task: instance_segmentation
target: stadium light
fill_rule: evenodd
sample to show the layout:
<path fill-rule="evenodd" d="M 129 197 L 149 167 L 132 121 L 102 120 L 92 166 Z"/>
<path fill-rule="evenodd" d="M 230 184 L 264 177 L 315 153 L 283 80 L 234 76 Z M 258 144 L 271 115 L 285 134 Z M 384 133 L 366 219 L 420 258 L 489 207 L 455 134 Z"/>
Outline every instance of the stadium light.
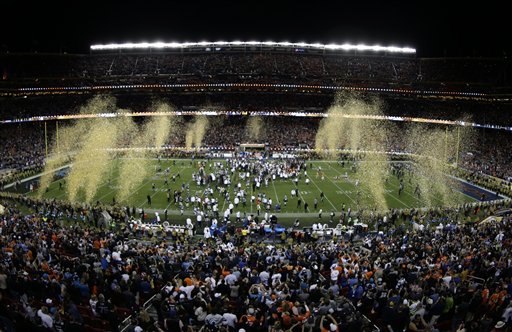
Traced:
<path fill-rule="evenodd" d="M 416 54 L 416 49 L 409 47 L 383 46 L 377 45 L 355 44 L 336 44 L 306 43 L 304 42 L 294 43 L 286 41 L 281 42 L 265 41 L 237 41 L 229 42 L 225 41 L 209 42 L 205 41 L 197 42 L 189 42 L 179 43 L 173 42 L 169 43 L 161 42 L 150 43 L 146 42 L 140 43 L 125 43 L 99 44 L 91 45 L 90 48 L 92 51 L 111 50 L 149 49 L 154 48 L 162 49 L 163 48 L 183 48 L 206 47 L 244 46 L 245 47 L 258 45 L 268 47 L 279 47 L 302 48 L 325 50 L 361 51 L 382 52 L 395 53 L 412 54 Z"/>
<path fill-rule="evenodd" d="M 330 115 L 324 112 L 317 113 L 295 112 L 279 112 L 257 111 L 252 111 L 250 116 L 281 116 L 326 118 L 331 116 L 355 119 L 388 121 L 403 122 L 411 122 L 474 127 L 501 130 L 512 131 L 512 127 L 489 124 L 481 124 L 469 122 L 448 120 L 398 116 L 348 114 L 334 114 Z M 0 124 L 61 120 L 70 120 L 96 118 L 134 117 L 170 116 L 175 115 L 204 115 L 208 116 L 227 115 L 242 115 L 242 111 L 225 111 L 205 110 L 187 111 L 179 110 L 168 112 L 128 112 L 121 109 L 114 113 L 75 114 L 43 116 L 39 116 L 17 119 L 12 119 L 0 120 Z"/>
<path fill-rule="evenodd" d="M 156 42 L 154 47 L 157 48 L 163 48 L 165 47 L 165 43 L 163 42 Z"/>

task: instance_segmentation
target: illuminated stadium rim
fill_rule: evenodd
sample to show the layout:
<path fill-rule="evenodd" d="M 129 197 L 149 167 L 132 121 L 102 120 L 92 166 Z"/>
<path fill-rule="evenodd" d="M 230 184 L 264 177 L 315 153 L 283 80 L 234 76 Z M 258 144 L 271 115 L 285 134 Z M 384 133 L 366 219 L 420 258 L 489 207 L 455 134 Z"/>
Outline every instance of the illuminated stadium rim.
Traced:
<path fill-rule="evenodd" d="M 342 44 L 333 44 L 309 43 L 301 42 L 295 43 L 284 41 L 285 42 L 263 41 L 234 41 L 230 42 L 224 41 L 211 42 L 205 41 L 200 42 L 183 42 L 185 43 L 172 42 L 168 43 L 164 42 L 159 42 L 123 43 L 101 44 L 91 45 L 90 50 L 109 50 L 152 49 L 169 49 L 192 48 L 202 47 L 206 48 L 211 47 L 217 48 L 228 47 L 282 47 L 308 49 L 351 51 L 361 51 L 384 52 L 394 53 L 415 54 L 417 49 L 409 47 L 383 46 L 377 45 L 353 44 L 346 43 Z"/>
<path fill-rule="evenodd" d="M 261 88 L 265 87 L 270 88 L 311 89 L 334 90 L 360 91 L 377 92 L 383 92 L 404 93 L 430 95 L 462 96 L 466 97 L 473 96 L 483 97 L 488 95 L 484 93 L 448 91 L 435 91 L 423 90 L 403 89 L 381 88 L 342 86 L 308 85 L 300 84 L 276 84 L 254 83 L 199 83 L 197 84 L 143 84 L 121 85 L 78 86 L 58 87 L 40 87 L 18 88 L 17 91 L 22 92 L 55 91 L 72 91 L 95 90 L 124 89 L 141 89 L 164 88 L 209 88 L 240 87 L 245 88 L 250 87 Z"/>
<path fill-rule="evenodd" d="M 130 117 L 172 116 L 193 116 L 197 115 L 216 116 L 222 115 L 227 116 L 282 116 L 315 118 L 320 117 L 328 117 L 328 113 L 312 112 L 279 112 L 253 111 L 249 112 L 245 111 L 234 111 L 212 110 L 188 111 L 156 112 L 133 112 L 111 113 L 83 114 L 65 115 L 39 116 L 20 119 L 6 120 L 1 120 L 0 124 L 31 122 L 80 119 L 103 118 Z M 462 126 L 483 128 L 512 131 L 512 127 L 501 126 L 499 125 L 479 124 L 470 122 L 434 119 L 430 119 L 413 117 L 391 116 L 365 115 L 339 114 L 332 115 L 345 118 L 402 122 L 410 122 Z"/>

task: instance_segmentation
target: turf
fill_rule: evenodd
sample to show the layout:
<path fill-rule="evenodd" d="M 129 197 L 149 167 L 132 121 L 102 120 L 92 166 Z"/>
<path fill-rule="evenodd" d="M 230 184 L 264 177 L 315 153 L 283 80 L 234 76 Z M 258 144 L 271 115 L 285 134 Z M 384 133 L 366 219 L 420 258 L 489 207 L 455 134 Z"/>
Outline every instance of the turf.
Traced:
<path fill-rule="evenodd" d="M 251 214 L 257 214 L 257 208 L 255 202 L 251 202 L 250 197 L 259 193 L 264 194 L 272 200 L 272 208 L 268 213 L 275 213 L 275 205 L 278 201 L 281 206 L 280 217 L 291 218 L 302 216 L 317 217 L 321 208 L 324 218 L 328 218 L 331 211 L 335 211 L 337 216 L 344 205 L 346 209 L 359 210 L 370 204 L 367 193 L 361 192 L 361 188 L 355 186 L 355 181 L 350 164 L 341 165 L 334 161 L 313 161 L 308 163 L 308 176 L 310 180 L 309 184 L 305 184 L 305 176 L 301 176 L 298 186 L 301 205 L 297 205 L 298 198 L 291 195 L 291 191 L 296 188 L 291 179 L 270 181 L 266 187 L 263 182 L 260 189 L 252 193 L 252 185 L 246 186 L 246 181 L 240 181 L 248 196 L 246 208 L 241 205 L 234 210 Z M 182 184 L 189 187 L 190 194 L 198 193 L 201 197 L 205 187 L 195 184 L 192 179 L 192 173 L 197 171 L 197 164 L 199 160 L 194 161 L 181 159 L 175 160 L 155 160 L 150 160 L 151 175 L 142 181 L 139 187 L 128 197 L 127 201 L 116 203 L 126 206 L 141 208 L 148 212 L 168 210 L 170 216 L 175 216 L 176 220 L 181 220 L 179 208 L 176 204 L 167 202 L 166 192 L 168 187 L 172 191 L 181 189 Z M 406 173 L 404 181 L 405 188 L 399 197 L 398 193 L 399 181 L 395 176 L 389 176 L 386 186 L 386 200 L 389 208 L 416 208 L 424 206 L 423 202 L 414 195 L 415 180 Z M 110 172 L 98 190 L 94 201 L 99 201 L 106 204 L 112 204 L 119 186 L 119 168 L 120 160 L 115 160 L 112 165 Z M 52 183 L 42 197 L 60 199 L 65 200 L 67 198 L 65 177 Z M 471 202 L 476 200 L 461 192 L 453 191 L 460 203 Z M 221 215 L 224 210 L 228 208 L 228 202 L 216 192 L 214 196 L 219 199 L 219 211 Z M 228 189 L 233 199 L 233 187 L 239 182 L 238 171 L 232 178 L 231 187 Z M 190 203 L 184 212 L 185 216 L 193 214 L 192 206 Z M 319 165 L 322 169 L 323 177 L 315 172 Z M 288 204 L 284 206 L 283 199 L 286 193 L 288 197 Z M 304 205 L 306 201 L 310 207 L 305 215 Z M 180 175 L 174 183 L 171 178 L 173 174 Z M 147 195 L 151 195 L 151 207 L 147 201 Z M 207 162 L 206 170 L 209 174 L 209 166 L 213 161 Z M 324 192 L 324 201 L 320 200 L 320 192 Z M 318 207 L 314 207 L 314 198 L 318 199 Z M 170 170 L 169 177 L 164 171 L 168 166 Z M 169 178 L 168 185 L 164 185 L 166 177 Z M 266 213 L 262 206 L 261 214 Z M 61 190 L 59 182 L 63 184 Z M 155 190 L 151 189 L 154 183 Z M 344 178 L 345 173 L 349 176 Z"/>

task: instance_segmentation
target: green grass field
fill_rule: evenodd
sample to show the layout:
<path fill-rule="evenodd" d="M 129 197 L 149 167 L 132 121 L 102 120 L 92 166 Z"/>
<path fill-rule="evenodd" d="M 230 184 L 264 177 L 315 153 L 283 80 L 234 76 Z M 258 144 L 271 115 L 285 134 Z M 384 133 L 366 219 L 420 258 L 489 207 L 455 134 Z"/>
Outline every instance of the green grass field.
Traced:
<path fill-rule="evenodd" d="M 263 194 L 272 199 L 272 206 L 271 213 L 275 213 L 274 206 L 278 201 L 281 206 L 281 212 L 277 213 L 278 217 L 288 218 L 307 217 L 317 217 L 320 209 L 322 209 L 324 218 L 329 218 L 330 211 L 335 211 L 337 216 L 343 205 L 356 211 L 369 205 L 367 193 L 361 192 L 361 187 L 355 187 L 355 180 L 349 164 L 344 167 L 334 161 L 314 161 L 308 164 L 308 176 L 310 180 L 309 184 L 305 184 L 305 177 L 301 176 L 298 186 L 299 190 L 299 196 L 302 202 L 301 207 L 297 206 L 298 198 L 291 195 L 291 191 L 296 188 L 291 179 L 270 181 L 266 187 L 264 182 L 258 192 L 253 192 L 251 185 L 246 186 L 246 181 L 240 181 L 248 195 L 247 204 L 244 208 L 241 203 L 234 211 L 245 212 L 249 214 L 256 214 L 257 210 L 256 204 L 249 199 L 254 195 Z M 189 187 L 190 196 L 197 193 L 200 197 L 206 187 L 197 185 L 192 178 L 192 173 L 197 171 L 197 159 L 193 164 L 190 160 L 178 159 L 176 160 L 150 160 L 151 176 L 143 180 L 140 185 L 125 202 L 116 202 L 121 205 L 139 208 L 144 208 L 145 212 L 152 213 L 156 211 L 162 213 L 165 208 L 175 220 L 181 220 L 179 208 L 174 202 L 168 203 L 166 194 L 168 187 L 172 191 L 181 189 L 182 184 Z M 398 193 L 399 181 L 395 176 L 389 176 L 386 189 L 386 200 L 389 208 L 416 208 L 425 206 L 414 194 L 415 181 L 406 174 L 404 181 L 405 188 L 399 197 Z M 112 204 L 120 181 L 118 168 L 120 161 L 116 159 L 111 168 L 110 173 L 98 190 L 94 201 L 99 201 L 106 204 Z M 67 199 L 65 178 L 53 182 L 43 196 L 45 198 Z M 229 203 L 216 191 L 213 196 L 219 199 L 219 210 L 221 217 L 223 211 L 228 208 Z M 456 190 L 454 194 L 460 203 L 474 202 L 474 199 Z M 239 173 L 235 172 L 228 190 L 233 199 L 233 189 L 239 181 Z M 191 203 L 184 211 L 185 216 L 193 214 Z M 318 166 L 322 168 L 323 178 L 315 171 Z M 308 202 L 309 210 L 305 215 L 304 202 Z M 288 204 L 284 207 L 283 198 L 288 195 Z M 172 174 L 178 175 L 176 182 L 172 181 Z M 324 192 L 324 201 L 320 200 L 320 192 Z M 147 201 L 147 195 L 151 196 L 151 207 Z M 168 176 L 164 171 L 167 167 L 171 168 Z M 318 206 L 314 207 L 314 198 L 318 199 Z M 212 161 L 206 165 L 206 171 L 210 174 L 209 165 Z M 182 196 L 185 200 L 187 189 Z M 168 186 L 164 183 L 168 177 Z M 261 213 L 266 212 L 262 206 Z M 348 178 L 343 177 L 347 172 Z M 63 184 L 61 190 L 59 182 Z M 155 190 L 151 189 L 154 183 Z"/>

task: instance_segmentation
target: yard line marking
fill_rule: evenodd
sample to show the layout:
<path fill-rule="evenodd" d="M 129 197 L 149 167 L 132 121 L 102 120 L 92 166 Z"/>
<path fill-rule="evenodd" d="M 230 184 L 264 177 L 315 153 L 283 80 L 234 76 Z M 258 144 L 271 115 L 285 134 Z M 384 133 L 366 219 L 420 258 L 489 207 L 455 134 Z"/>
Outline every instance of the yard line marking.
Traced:
<path fill-rule="evenodd" d="M 338 185 L 333 181 L 326 175 L 325 175 L 328 180 L 332 183 L 346 196 L 355 204 L 357 205 L 356 201 L 350 196 L 347 194 L 345 190 L 344 190 Z M 333 168 L 331 164 L 329 162 L 329 166 L 335 170 L 337 172 L 338 172 L 337 170 Z M 339 174 L 341 174 L 340 172 Z"/>
<path fill-rule="evenodd" d="M 252 196 L 254 196 L 254 193 L 252 187 L 253 189 L 252 184 L 252 182 L 254 179 L 251 180 L 251 175 L 249 176 L 249 180 L 251 191 L 251 197 L 249 197 L 249 200 L 251 208 L 251 215 L 253 212 L 253 207 Z"/>
<path fill-rule="evenodd" d="M 316 183 L 312 178 L 308 176 L 308 177 L 312 183 L 316 186 L 319 191 L 319 192 L 323 192 L 322 191 Z M 334 209 L 336 211 L 337 211 L 336 207 L 334 205 L 329 199 L 327 196 L 327 195 L 324 194 L 324 196 L 326 199 L 331 205 Z"/>
<path fill-rule="evenodd" d="M 187 167 L 182 167 L 182 168 L 178 173 L 179 176 L 180 174 L 180 180 L 181 178 L 181 174 L 186 168 Z M 155 192 L 150 196 L 151 200 L 159 191 L 160 190 L 155 190 Z M 138 207 L 138 208 L 142 207 L 146 202 L 147 204 L 147 200 L 144 200 Z M 150 179 L 150 180 L 143 185 L 143 186 L 152 181 L 154 179 Z M 189 180 L 187 183 L 187 185 L 191 183 L 192 181 L 193 180 Z M 164 181 L 164 185 L 163 186 L 159 188 L 164 188 L 165 186 L 165 180 L 163 180 Z M 162 181 L 162 179 L 160 177 L 159 179 L 155 181 Z M 137 191 L 142 187 L 140 187 L 135 191 L 139 192 Z M 165 179 L 165 174 L 164 177 Z M 129 197 L 132 195 L 128 196 Z"/>
<path fill-rule="evenodd" d="M 279 202 L 280 204 L 279 198 L 277 194 L 276 188 L 275 187 L 274 180 L 272 180 L 272 183 L 276 198 L 278 204 Z"/>
<path fill-rule="evenodd" d="M 224 213 L 225 212 L 224 207 L 226 203 L 225 194 L 225 192 L 228 192 L 229 188 L 229 186 L 226 186 L 226 187 L 223 198 L 223 204 L 221 210 L 220 209 L 219 214 L 220 212 Z M 228 171 L 228 164 L 226 161 L 225 165 L 223 160 L 222 162 L 224 165 L 226 173 L 225 175 L 226 175 L 230 172 L 230 168 Z M 220 198 L 222 196 L 219 196 L 219 200 Z M 222 184 L 223 186 L 225 185 L 223 184 Z"/>
<path fill-rule="evenodd" d="M 58 199 L 60 199 L 61 196 L 66 196 L 64 195 L 68 194 L 66 190 L 63 185 L 63 192 L 53 198 Z M 107 179 L 99 184 L 98 188 L 97 192 L 98 191 L 103 187 L 110 181 Z M 65 177 L 57 180 L 53 181 L 50 185 L 58 181 L 62 180 L 66 181 L 64 180 L 69 176 L 69 172 Z M 116 180 L 118 178 L 117 176 Z M 52 189 L 51 191 L 53 191 Z"/>
<path fill-rule="evenodd" d="M 395 196 L 390 193 L 386 191 L 385 190 L 385 194 L 390 196 L 396 200 L 402 203 L 405 207 L 410 208 L 410 206 Z M 334 168 L 329 164 L 329 166 L 335 170 L 338 174 L 342 174 L 339 171 Z M 364 190 L 361 187 L 361 191 L 362 191 L 367 194 L 369 193 L 368 191 Z"/>

